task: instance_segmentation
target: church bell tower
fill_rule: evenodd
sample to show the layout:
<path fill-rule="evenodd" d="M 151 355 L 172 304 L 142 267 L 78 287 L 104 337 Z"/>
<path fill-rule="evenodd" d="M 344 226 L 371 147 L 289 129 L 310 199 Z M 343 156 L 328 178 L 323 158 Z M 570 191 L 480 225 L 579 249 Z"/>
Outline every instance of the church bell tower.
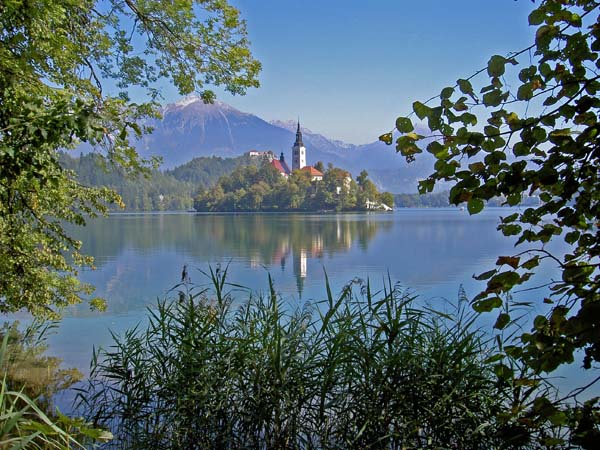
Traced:
<path fill-rule="evenodd" d="M 292 148 L 292 170 L 297 170 L 301 169 L 306 166 L 306 149 L 303 144 L 302 139 L 302 134 L 300 128 L 300 124 L 298 120 L 297 132 L 296 135 L 296 139 L 294 144 Z"/>

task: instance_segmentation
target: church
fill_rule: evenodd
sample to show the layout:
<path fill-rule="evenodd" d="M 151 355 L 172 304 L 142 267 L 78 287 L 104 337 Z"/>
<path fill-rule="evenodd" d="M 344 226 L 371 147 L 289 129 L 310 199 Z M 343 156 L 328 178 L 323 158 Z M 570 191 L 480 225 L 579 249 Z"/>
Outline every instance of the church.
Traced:
<path fill-rule="evenodd" d="M 271 161 L 271 165 L 279 171 L 281 175 L 287 178 L 291 173 L 292 171 L 299 170 L 309 172 L 312 181 L 319 181 L 323 179 L 323 173 L 312 166 L 306 166 L 306 148 L 303 143 L 302 138 L 302 134 L 299 121 L 298 122 L 296 135 L 296 139 L 292 148 L 292 168 L 290 169 L 285 160 L 283 152 L 281 154 L 279 160 L 275 159 Z"/>

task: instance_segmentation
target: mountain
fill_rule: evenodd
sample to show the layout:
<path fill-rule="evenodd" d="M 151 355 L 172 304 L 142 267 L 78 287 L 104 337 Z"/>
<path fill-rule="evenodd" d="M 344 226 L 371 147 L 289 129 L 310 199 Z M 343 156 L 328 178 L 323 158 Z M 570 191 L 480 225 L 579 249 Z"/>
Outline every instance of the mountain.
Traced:
<path fill-rule="evenodd" d="M 162 119 L 149 122 L 155 128 L 152 134 L 144 137 L 137 147 L 143 156 L 158 155 L 163 158 L 163 168 L 169 169 L 201 156 L 236 157 L 250 150 L 271 150 L 278 156 L 282 151 L 287 160 L 291 161 L 291 148 L 295 139 L 296 121 L 274 121 L 270 123 L 252 114 L 240 111 L 222 102 L 206 105 L 199 97 L 191 96 L 162 108 Z M 304 143 L 307 149 L 307 160 L 310 165 L 320 161 L 347 169 L 355 176 L 363 169 L 367 170 L 378 188 L 394 192 L 416 192 L 417 180 L 425 177 L 432 172 L 433 156 L 426 154 L 410 165 L 390 146 L 377 142 L 364 145 L 354 145 L 331 139 L 307 129 L 302 129 Z"/>

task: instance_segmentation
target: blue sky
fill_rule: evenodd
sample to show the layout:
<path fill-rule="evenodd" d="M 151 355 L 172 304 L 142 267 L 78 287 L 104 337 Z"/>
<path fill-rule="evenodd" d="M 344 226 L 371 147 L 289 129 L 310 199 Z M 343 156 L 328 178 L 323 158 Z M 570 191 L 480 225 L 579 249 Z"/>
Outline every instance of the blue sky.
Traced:
<path fill-rule="evenodd" d="M 296 0 L 231 0 L 245 18 L 254 54 L 263 64 L 260 88 L 250 90 L 245 97 L 233 96 L 217 90 L 218 98 L 244 111 L 251 112 L 265 119 L 294 119 L 299 115 L 303 126 L 332 138 L 358 144 L 375 141 L 381 133 L 391 130 L 396 117 L 410 112 L 411 101 L 427 99 L 458 78 L 465 77 L 484 66 L 492 54 L 503 54 L 526 47 L 532 42 L 533 30 L 527 24 L 527 15 L 535 5 L 529 0 Z M 173 94 L 168 101 L 177 99 Z"/>

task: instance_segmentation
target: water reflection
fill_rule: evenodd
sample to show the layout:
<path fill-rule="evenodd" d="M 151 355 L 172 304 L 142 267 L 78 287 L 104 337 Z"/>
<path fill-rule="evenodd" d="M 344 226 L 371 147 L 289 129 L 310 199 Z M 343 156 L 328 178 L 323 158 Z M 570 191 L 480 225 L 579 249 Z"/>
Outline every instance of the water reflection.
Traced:
<path fill-rule="evenodd" d="M 204 269 L 209 264 L 224 263 L 230 265 L 231 277 L 233 281 L 257 288 L 256 277 L 262 270 L 275 271 L 294 277 L 297 297 L 302 298 L 305 280 L 315 274 L 310 262 L 333 259 L 354 249 L 368 253 L 369 244 L 378 233 L 387 232 L 393 227 L 393 216 L 371 214 L 309 215 L 279 214 L 213 215 L 162 214 L 158 215 L 116 215 L 89 223 L 85 229 L 72 230 L 84 243 L 83 251 L 95 257 L 96 270 L 84 272 L 81 277 L 96 286 L 97 294 L 109 300 L 109 313 L 118 314 L 140 309 L 178 281 L 183 264 Z M 80 305 L 71 312 L 76 316 L 89 314 L 86 307 Z M 190 270 L 192 281 L 198 282 L 202 277 Z"/>
<path fill-rule="evenodd" d="M 214 264 L 229 265 L 230 280 L 253 289 L 266 290 L 268 273 L 274 278 L 277 290 L 287 299 L 298 300 L 323 299 L 326 271 L 334 291 L 356 276 L 378 282 L 389 273 L 390 277 L 426 297 L 441 296 L 454 300 L 460 284 L 474 295 L 482 286 L 472 280 L 472 275 L 493 268 L 496 256 L 512 254 L 514 243 L 496 230 L 500 215 L 507 212 L 492 209 L 474 217 L 454 209 L 442 210 L 414 210 L 398 211 L 392 214 L 347 214 L 309 215 L 287 214 L 208 215 L 175 214 L 137 215 L 117 215 L 91 222 L 88 226 L 74 231 L 84 243 L 83 251 L 96 257 L 97 270 L 84 272 L 82 278 L 98 287 L 96 294 L 108 300 L 109 309 L 104 318 L 120 314 L 143 314 L 144 308 L 181 280 L 182 265 L 187 264 L 192 283 L 202 283 L 207 280 L 199 272 Z M 92 315 L 84 304 L 71 310 L 71 315 L 79 317 Z M 540 272 L 540 276 L 548 278 L 548 273 Z"/>
<path fill-rule="evenodd" d="M 182 266 L 186 263 L 191 281 L 200 284 L 207 281 L 198 271 L 212 264 L 229 265 L 230 280 L 255 290 L 266 291 L 268 274 L 274 279 L 275 287 L 286 302 L 301 302 L 325 299 L 325 269 L 334 295 L 349 281 L 357 277 L 370 279 L 374 290 L 381 287 L 387 276 L 413 291 L 426 301 L 437 302 L 441 296 L 453 302 L 461 285 L 472 298 L 484 285 L 472 279 L 472 275 L 492 268 L 498 255 L 514 253 L 513 243 L 496 231 L 500 216 L 511 211 L 490 209 L 474 217 L 454 209 L 399 210 L 391 214 L 340 214 L 318 215 L 275 214 L 221 215 L 164 214 L 150 215 L 117 215 L 91 222 L 84 228 L 72 230 L 84 243 L 84 251 L 96 258 L 97 270 L 84 272 L 81 278 L 97 287 L 96 294 L 108 299 L 107 313 L 91 313 L 85 304 L 72 308 L 62 322 L 59 333 L 51 338 L 51 347 L 69 366 L 76 367 L 86 373 L 93 347 L 111 345 L 110 328 L 118 334 L 146 319 L 146 309 L 181 279 Z M 554 267 L 541 267 L 531 285 L 539 285 L 557 274 Z M 515 300 L 539 303 L 539 291 L 515 293 Z"/>

